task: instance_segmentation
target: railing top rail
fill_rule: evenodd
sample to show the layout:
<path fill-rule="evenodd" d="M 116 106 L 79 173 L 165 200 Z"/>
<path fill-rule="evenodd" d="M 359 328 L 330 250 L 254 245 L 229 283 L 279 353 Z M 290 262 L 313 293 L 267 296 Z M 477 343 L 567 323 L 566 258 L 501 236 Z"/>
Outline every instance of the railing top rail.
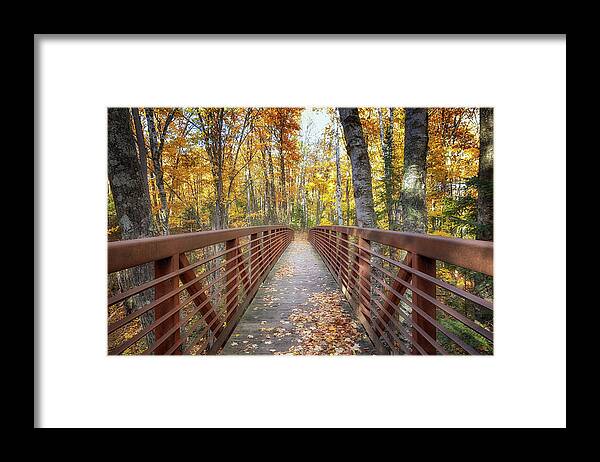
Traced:
<path fill-rule="evenodd" d="M 311 229 L 327 229 L 366 239 L 412 252 L 434 259 L 439 260 L 465 268 L 493 276 L 493 242 L 469 239 L 464 239 L 378 229 L 341 226 L 319 226 Z"/>
<path fill-rule="evenodd" d="M 277 229 L 292 229 L 283 225 L 272 225 L 270 226 L 259 226 L 187 233 L 172 235 L 108 242 L 108 273 L 119 271 L 124 269 L 159 260 L 181 253 L 220 243 L 225 241 L 250 235 L 256 233 Z"/>

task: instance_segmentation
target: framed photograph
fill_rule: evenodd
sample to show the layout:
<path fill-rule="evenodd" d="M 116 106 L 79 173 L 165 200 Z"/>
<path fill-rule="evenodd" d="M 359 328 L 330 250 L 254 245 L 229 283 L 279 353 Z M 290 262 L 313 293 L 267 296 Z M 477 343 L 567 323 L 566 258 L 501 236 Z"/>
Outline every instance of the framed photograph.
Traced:
<path fill-rule="evenodd" d="M 305 108 L 283 107 L 148 108 L 108 108 L 108 324 L 108 353 L 112 355 L 215 355 L 397 355 L 488 355 L 493 353 L 493 108 Z"/>
<path fill-rule="evenodd" d="M 566 427 L 566 179 L 566 36 L 234 36 L 35 36 L 34 40 L 35 104 L 36 217 L 35 398 L 34 427 Z M 466 403 L 477 404 L 484 414 L 457 411 Z M 551 215 L 553 234 L 543 232 Z M 362 393 L 368 395 L 369 406 L 360 405 Z"/>

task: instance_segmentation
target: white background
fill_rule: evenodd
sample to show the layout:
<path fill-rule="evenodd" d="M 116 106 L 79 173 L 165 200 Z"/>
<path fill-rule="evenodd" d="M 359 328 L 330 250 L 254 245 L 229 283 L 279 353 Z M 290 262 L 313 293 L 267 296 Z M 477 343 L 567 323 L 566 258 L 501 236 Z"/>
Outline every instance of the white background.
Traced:
<path fill-rule="evenodd" d="M 405 427 L 566 426 L 566 290 L 565 286 L 566 38 L 524 39 L 375 38 L 343 40 L 173 38 L 151 39 L 64 38 L 37 36 L 36 136 L 38 169 L 38 254 L 37 333 L 39 404 L 37 426 L 157 426 L 161 427 L 244 426 Z M 106 107 L 111 106 L 184 106 L 495 106 L 495 353 L 493 357 L 106 357 Z"/>

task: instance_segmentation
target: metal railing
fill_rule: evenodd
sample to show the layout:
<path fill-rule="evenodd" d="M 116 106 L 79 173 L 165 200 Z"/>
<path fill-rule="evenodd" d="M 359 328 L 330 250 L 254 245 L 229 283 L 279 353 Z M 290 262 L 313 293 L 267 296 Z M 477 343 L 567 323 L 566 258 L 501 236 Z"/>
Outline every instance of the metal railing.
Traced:
<path fill-rule="evenodd" d="M 365 228 L 337 226 L 320 226 L 309 230 L 309 240 L 321 256 L 380 353 L 385 354 L 419 354 L 424 355 L 447 354 L 488 354 L 493 351 L 493 304 L 490 297 L 483 298 L 456 286 L 457 281 L 440 279 L 437 274 L 438 267 L 450 265 L 472 272 L 477 280 L 490 279 L 493 274 L 493 243 L 489 242 Z M 474 311 L 487 320 L 483 323 L 471 316 Z"/>
<path fill-rule="evenodd" d="M 113 242 L 108 243 L 109 296 L 108 301 L 108 351 L 109 355 L 130 354 L 152 354 L 156 355 L 216 353 L 224 344 L 270 270 L 293 238 L 293 232 L 289 227 L 275 226 L 261 226 L 248 228 L 211 231 Z M 117 290 L 110 291 L 111 280 Z"/>

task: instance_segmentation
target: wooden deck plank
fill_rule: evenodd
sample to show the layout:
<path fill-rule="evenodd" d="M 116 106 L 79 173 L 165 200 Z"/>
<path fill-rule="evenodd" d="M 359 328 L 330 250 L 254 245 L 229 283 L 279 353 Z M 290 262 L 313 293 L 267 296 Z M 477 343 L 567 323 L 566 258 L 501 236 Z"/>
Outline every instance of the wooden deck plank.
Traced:
<path fill-rule="evenodd" d="M 291 243 L 264 281 L 221 352 L 226 355 L 243 355 L 258 354 L 269 355 L 292 354 L 375 354 L 375 350 L 363 327 L 353 314 L 350 306 L 344 298 L 336 282 L 327 269 L 319 256 L 307 240 L 297 239 Z M 342 346 L 352 345 L 351 351 L 346 348 L 342 351 L 340 345 L 340 332 L 352 332 L 352 335 L 343 339 Z"/>

